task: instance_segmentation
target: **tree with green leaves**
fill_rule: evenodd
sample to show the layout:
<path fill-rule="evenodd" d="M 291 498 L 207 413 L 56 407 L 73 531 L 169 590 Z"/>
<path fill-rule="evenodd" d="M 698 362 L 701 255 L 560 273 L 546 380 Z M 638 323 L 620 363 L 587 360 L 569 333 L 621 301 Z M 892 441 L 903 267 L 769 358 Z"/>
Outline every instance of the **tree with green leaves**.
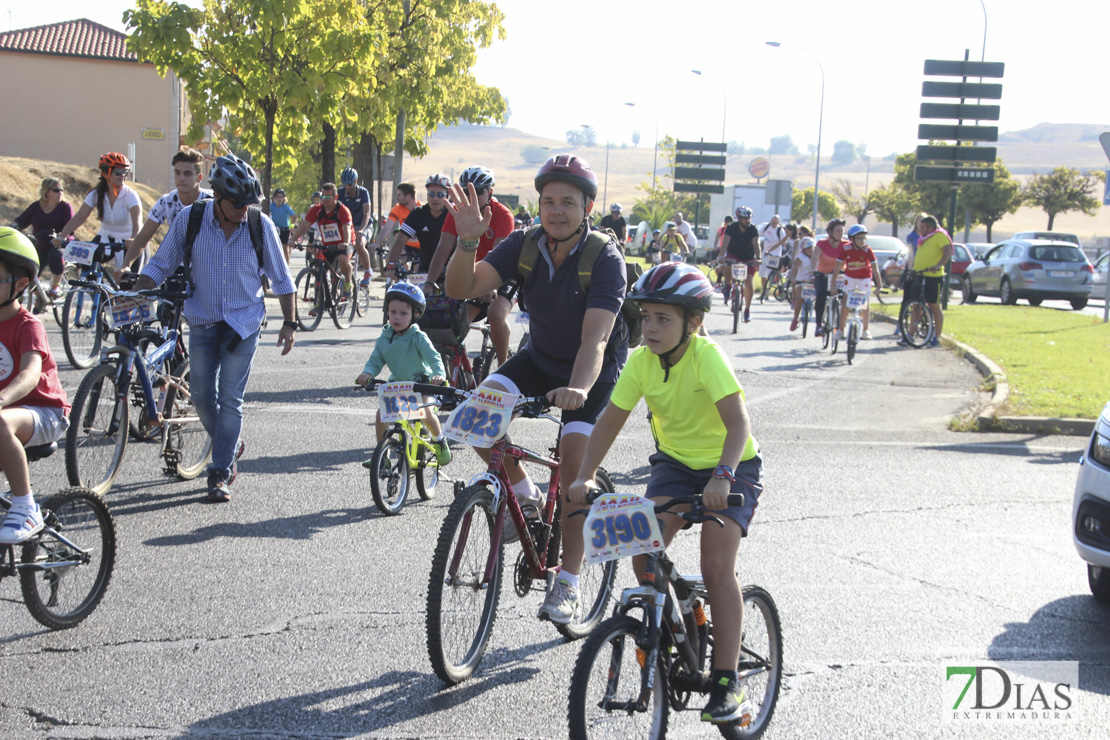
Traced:
<path fill-rule="evenodd" d="M 1024 201 L 1020 186 L 1000 160 L 996 159 L 993 165 L 995 174 L 993 183 L 961 185 L 961 200 L 971 212 L 973 221 L 986 226 L 986 241 L 992 241 L 992 225 L 1008 214 L 1016 213 Z"/>
<path fill-rule="evenodd" d="M 1099 199 L 1091 193 L 1104 181 L 1105 175 L 1102 171 L 1081 172 L 1077 169 L 1060 166 L 1054 169 L 1050 174 L 1034 175 L 1026 185 L 1023 195 L 1025 202 L 1046 212 L 1048 216 L 1047 229 L 1052 230 L 1056 215 L 1073 211 L 1079 211 L 1089 216 L 1095 215 L 1101 204 Z"/>
<path fill-rule="evenodd" d="M 314 103 L 322 96 L 338 99 L 365 67 L 372 66 L 376 52 L 365 29 L 366 21 L 359 5 L 329 3 L 319 0 L 207 0 L 203 10 L 164 0 L 137 0 L 134 8 L 124 12 L 124 21 L 131 33 L 127 44 L 141 61 L 152 62 L 163 77 L 171 68 L 186 84 L 192 119 L 187 138 L 200 141 L 205 124 L 228 116 L 237 123 L 235 132 L 261 160 L 262 191 L 269 193 L 274 164 L 292 162 L 307 138 L 307 117 L 298 112 L 317 109 Z"/>
<path fill-rule="evenodd" d="M 874 207 L 870 201 L 869 195 L 857 195 L 853 193 L 852 184 L 846 179 L 841 178 L 833 182 L 832 193 L 846 214 L 854 217 L 857 223 L 862 223 L 868 215 L 874 212 Z"/>
<path fill-rule="evenodd" d="M 834 143 L 831 159 L 834 164 L 849 164 L 856 160 L 856 145 L 849 141 L 845 140 L 840 140 Z"/>
<path fill-rule="evenodd" d="M 792 218 L 799 223 L 806 223 L 812 220 L 814 209 L 814 187 L 803 189 L 794 188 L 792 198 Z M 841 208 L 834 196 L 825 191 L 820 191 L 818 202 L 818 229 L 824 228 L 820 221 L 825 221 L 841 215 Z"/>
<path fill-rule="evenodd" d="M 893 236 L 898 237 L 900 225 L 912 221 L 913 217 L 917 210 L 916 194 L 907 191 L 900 183 L 892 182 L 882 187 L 873 189 L 869 194 L 869 200 L 878 218 L 883 221 L 891 224 Z"/>

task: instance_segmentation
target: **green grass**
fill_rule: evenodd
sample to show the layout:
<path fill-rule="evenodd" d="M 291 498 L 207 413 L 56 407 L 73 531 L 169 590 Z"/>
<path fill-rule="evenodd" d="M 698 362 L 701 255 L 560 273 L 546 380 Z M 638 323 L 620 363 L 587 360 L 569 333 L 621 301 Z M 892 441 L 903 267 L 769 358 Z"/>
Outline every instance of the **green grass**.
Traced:
<path fill-rule="evenodd" d="M 950 303 L 945 315 L 944 334 L 973 347 L 1002 367 L 1010 384 L 1011 413 L 1018 415 L 1060 417 L 1097 418 L 1110 396 L 1110 325 L 1105 324 L 1096 316 L 1028 306 L 970 305 Z M 872 310 L 896 317 L 899 306 L 872 304 Z"/>

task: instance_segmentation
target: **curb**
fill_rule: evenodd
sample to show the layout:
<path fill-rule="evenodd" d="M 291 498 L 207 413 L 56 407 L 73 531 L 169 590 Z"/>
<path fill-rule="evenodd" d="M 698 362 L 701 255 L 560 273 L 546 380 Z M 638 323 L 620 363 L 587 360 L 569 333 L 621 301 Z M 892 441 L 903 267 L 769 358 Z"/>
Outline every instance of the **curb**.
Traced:
<path fill-rule="evenodd" d="M 974 348 L 942 334 L 941 342 L 946 348 L 959 350 L 987 381 L 994 381 L 991 399 L 978 415 L 975 425 L 978 431 L 995 431 L 1044 434 L 1060 434 L 1076 436 L 1090 436 L 1097 421 L 1088 419 L 1023 416 L 1000 416 L 999 412 L 1007 405 L 1010 389 L 1006 375 L 1000 366 Z M 897 323 L 895 318 L 873 312 L 872 317 L 891 323 Z"/>

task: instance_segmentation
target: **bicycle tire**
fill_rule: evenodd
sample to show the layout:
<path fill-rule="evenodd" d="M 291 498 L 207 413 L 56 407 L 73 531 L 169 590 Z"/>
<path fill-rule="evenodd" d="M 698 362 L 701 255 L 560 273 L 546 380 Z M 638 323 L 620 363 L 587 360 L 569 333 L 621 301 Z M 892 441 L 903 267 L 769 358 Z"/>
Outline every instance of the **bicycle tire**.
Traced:
<path fill-rule="evenodd" d="M 721 735 L 729 740 L 739 740 L 743 738 L 759 738 L 764 734 L 773 716 L 781 688 L 783 664 L 782 657 L 782 626 L 776 605 L 768 592 L 761 587 L 748 585 L 743 588 L 744 611 L 741 646 L 741 657 L 738 668 L 741 675 L 749 674 L 742 682 L 753 709 L 750 723 L 742 727 L 737 723 L 717 725 Z"/>
<path fill-rule="evenodd" d="M 103 328 L 99 314 L 100 301 L 99 293 L 84 288 L 69 291 L 64 301 L 62 315 L 62 341 L 65 354 L 70 363 L 77 369 L 87 369 L 98 363 L 103 339 Z"/>
<path fill-rule="evenodd" d="M 733 317 L 732 330 L 733 334 L 737 334 L 741 310 L 740 304 L 742 303 L 742 288 L 733 283 L 731 297 L 731 308 Z"/>
<path fill-rule="evenodd" d="M 180 362 L 171 375 L 184 387 L 184 392 L 171 384 L 167 393 L 163 414 L 164 453 L 171 450 L 175 451 L 175 473 L 180 480 L 192 480 L 205 471 L 212 455 L 212 439 L 201 423 L 189 393 L 190 361 L 186 359 Z M 193 419 L 186 423 L 174 423 L 183 418 Z"/>
<path fill-rule="evenodd" d="M 364 317 L 369 313 L 370 305 L 370 285 L 363 287 L 360 285 L 356 285 L 355 300 L 355 313 L 360 318 Z"/>
<path fill-rule="evenodd" d="M 899 316 L 899 325 L 902 331 L 902 335 L 910 346 L 917 348 L 923 348 L 931 340 L 933 332 L 933 318 L 932 313 L 923 299 L 915 299 L 910 301 L 903 306 Z M 915 307 L 917 307 L 917 320 L 912 319 Z"/>
<path fill-rule="evenodd" d="M 447 684 L 458 684 L 473 675 L 484 655 L 495 622 L 503 572 L 503 550 L 500 542 L 493 542 L 493 531 L 496 512 L 492 510 L 493 496 L 486 483 L 465 488 L 454 500 L 441 526 L 430 571 L 426 612 L 426 631 L 429 656 L 434 673 Z M 493 572 L 490 582 L 483 587 L 482 582 L 491 548 L 495 551 Z M 454 576 L 449 579 L 448 572 L 454 559 L 458 564 Z M 460 626 L 460 620 L 467 620 L 469 624 Z M 455 552 L 457 546 L 463 548 L 460 553 Z"/>
<path fill-rule="evenodd" d="M 802 325 L 802 331 L 801 335 L 803 339 L 806 338 L 810 316 L 811 308 L 808 302 L 803 302 L 801 321 Z"/>
<path fill-rule="evenodd" d="M 575 640 L 589 635 L 605 617 L 612 594 L 619 560 L 611 560 L 599 565 L 588 566 L 583 563 L 579 580 L 580 606 L 577 621 L 566 624 L 555 624 L 558 631 L 568 640 Z M 561 519 L 557 516 L 549 542 L 548 565 L 552 566 L 562 562 L 561 552 L 552 552 L 560 543 Z M 595 481 L 600 491 L 607 493 L 614 493 L 615 489 L 607 471 L 599 468 Z"/>
<path fill-rule="evenodd" d="M 416 445 L 416 454 L 418 464 L 414 471 L 417 491 L 422 500 L 426 501 L 434 498 L 439 481 L 440 469 L 433 450 L 423 445 Z M 430 436 L 426 427 L 421 426 L 421 436 L 430 442 Z M 425 412 L 431 413 L 430 409 Z"/>
<path fill-rule="evenodd" d="M 86 488 L 69 488 L 51 497 L 42 505 L 46 529 L 23 545 L 21 562 L 25 565 L 69 563 L 73 565 L 40 570 L 20 569 L 21 588 L 27 608 L 33 617 L 46 627 L 56 630 L 72 628 L 89 616 L 101 602 L 111 579 L 116 552 L 116 533 L 111 513 L 101 497 Z M 51 532 L 58 532 L 71 542 L 85 550 L 84 554 L 75 551 Z"/>
<path fill-rule="evenodd" d="M 357 292 L 359 288 L 357 274 L 353 272 L 351 295 L 345 300 L 343 299 L 344 279 L 341 274 L 337 276 L 333 273 L 332 282 L 332 306 L 331 315 L 336 328 L 343 330 L 347 329 L 351 326 L 357 310 Z"/>
<path fill-rule="evenodd" d="M 639 698 L 644 668 L 639 665 L 636 650 L 636 639 L 641 627 L 640 621 L 627 614 L 606 619 L 583 644 L 571 674 L 568 708 L 568 726 L 570 740 L 589 740 L 602 737 L 650 738 L 660 740 L 666 736 L 669 713 L 666 665 L 661 657 L 655 671 L 655 682 L 646 713 L 630 712 L 623 706 L 604 707 L 605 703 L 629 705 Z"/>
<path fill-rule="evenodd" d="M 82 486 L 102 496 L 108 489 L 118 473 L 127 447 L 129 406 L 127 393 L 119 394 L 117 376 L 120 370 L 115 361 L 93 368 L 83 379 L 74 398 L 70 414 L 71 423 L 66 435 L 65 461 L 68 480 L 71 486 Z"/>
<path fill-rule="evenodd" d="M 853 364 L 853 360 L 856 353 L 859 338 L 857 325 L 854 321 L 850 321 L 848 326 L 847 347 L 847 360 L 849 365 Z"/>
<path fill-rule="evenodd" d="M 827 297 L 825 307 L 824 316 L 820 317 L 822 324 L 821 329 L 823 330 L 822 339 L 822 349 L 828 349 L 831 339 L 831 335 L 829 330 L 830 326 L 830 317 L 832 316 L 831 305 L 831 297 Z"/>
<path fill-rule="evenodd" d="M 410 479 L 406 449 L 407 437 L 404 431 L 394 427 L 387 430 L 375 448 L 372 458 L 372 467 L 370 471 L 370 482 L 374 502 L 381 513 L 388 516 L 399 515 L 408 496 Z"/>
<path fill-rule="evenodd" d="M 296 281 L 295 317 L 302 331 L 313 331 L 320 325 L 324 308 L 324 297 L 316 269 L 311 266 L 303 269 L 299 274 Z M 314 309 L 316 315 L 310 315 Z"/>
<path fill-rule="evenodd" d="M 788 300 L 790 292 L 786 284 L 786 281 L 780 278 L 775 284 L 773 294 L 775 299 L 780 302 L 785 302 Z"/>

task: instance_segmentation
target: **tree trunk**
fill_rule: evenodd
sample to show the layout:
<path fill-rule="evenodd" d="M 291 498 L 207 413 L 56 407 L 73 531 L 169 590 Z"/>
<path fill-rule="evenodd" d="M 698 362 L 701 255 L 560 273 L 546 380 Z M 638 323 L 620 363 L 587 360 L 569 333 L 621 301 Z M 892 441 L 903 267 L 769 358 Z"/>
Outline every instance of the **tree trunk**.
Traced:
<path fill-rule="evenodd" d="M 321 184 L 326 183 L 336 183 L 335 164 L 336 131 L 328 122 L 323 122 L 323 138 L 321 144 Z"/>
<path fill-rule="evenodd" d="M 373 205 L 375 201 L 374 196 L 374 182 L 377 178 L 373 167 L 374 147 L 375 141 L 373 135 L 364 132 L 354 147 L 352 158 L 354 168 L 360 173 L 360 184 L 368 189 L 371 197 L 370 209 L 373 224 L 378 222 L 378 215 L 374 211 Z"/>
<path fill-rule="evenodd" d="M 1054 220 L 1056 213 L 1050 213 L 1048 219 L 1047 230 L 1052 230 L 1053 228 Z"/>
<path fill-rule="evenodd" d="M 898 237 L 898 233 L 899 225 L 897 221 L 892 219 L 891 223 L 892 229 L 892 236 L 896 238 Z"/>
<path fill-rule="evenodd" d="M 269 215 L 270 205 L 270 193 L 272 180 L 273 162 L 273 136 L 276 114 L 276 103 L 273 107 L 267 105 L 265 111 L 265 125 L 264 166 L 260 177 L 263 196 L 263 201 L 261 205 L 263 213 Z"/>

